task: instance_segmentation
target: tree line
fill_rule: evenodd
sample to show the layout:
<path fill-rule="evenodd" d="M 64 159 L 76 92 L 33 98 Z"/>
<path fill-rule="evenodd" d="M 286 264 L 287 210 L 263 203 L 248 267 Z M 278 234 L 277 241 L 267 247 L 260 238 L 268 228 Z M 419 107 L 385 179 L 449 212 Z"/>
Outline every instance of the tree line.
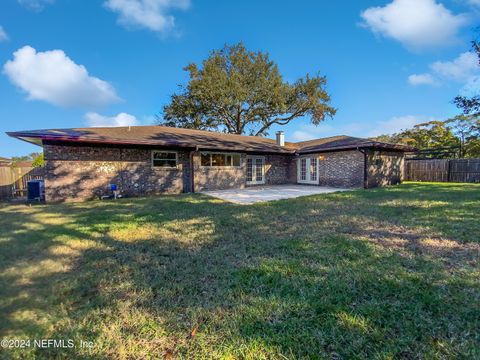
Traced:
<path fill-rule="evenodd" d="M 10 158 L 12 166 L 16 166 L 18 163 L 25 162 L 32 162 L 32 167 L 40 167 L 44 165 L 44 159 L 43 152 L 34 152 L 27 155 L 21 156 L 15 156 Z"/>
<path fill-rule="evenodd" d="M 415 125 L 413 128 L 404 130 L 398 133 L 381 135 L 373 139 L 384 142 L 408 145 L 416 148 L 427 157 L 438 158 L 447 158 L 451 157 L 466 158 L 480 158 L 480 121 L 477 116 L 471 115 L 460 115 L 444 121 L 431 121 Z"/>

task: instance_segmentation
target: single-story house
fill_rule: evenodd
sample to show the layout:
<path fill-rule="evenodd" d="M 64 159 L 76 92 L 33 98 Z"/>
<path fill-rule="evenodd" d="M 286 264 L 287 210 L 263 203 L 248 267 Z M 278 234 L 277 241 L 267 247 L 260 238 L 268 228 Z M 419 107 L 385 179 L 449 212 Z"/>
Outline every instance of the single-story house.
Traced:
<path fill-rule="evenodd" d="M 110 193 L 112 183 L 123 195 L 140 196 L 149 194 L 191 192 L 235 188 L 265 184 L 306 184 L 322 186 L 364 188 L 397 184 L 402 181 L 404 152 L 412 150 L 404 146 L 345 136 L 338 136 L 293 143 L 284 141 L 284 132 L 277 132 L 276 140 L 259 137 L 227 134 L 215 132 L 157 126 L 132 126 L 125 127 L 57 129 L 9 132 L 8 135 L 43 147 L 45 162 L 45 189 L 47 201 L 75 201 L 98 197 Z"/>
<path fill-rule="evenodd" d="M 12 160 L 7 158 L 1 157 L 0 158 L 0 166 L 10 166 L 12 162 Z"/>

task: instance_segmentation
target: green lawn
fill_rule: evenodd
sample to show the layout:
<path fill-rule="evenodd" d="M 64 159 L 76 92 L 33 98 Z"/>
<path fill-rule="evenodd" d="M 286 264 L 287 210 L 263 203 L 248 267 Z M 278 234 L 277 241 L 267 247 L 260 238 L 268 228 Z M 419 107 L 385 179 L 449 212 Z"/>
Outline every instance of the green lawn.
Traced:
<path fill-rule="evenodd" d="M 21 205 L 0 205 L 0 338 L 39 339 L 46 338 L 94 341 L 94 348 L 0 350 L 0 358 L 162 358 L 292 359 L 303 358 L 336 359 L 421 359 L 480 358 L 480 185 L 410 183 L 401 186 L 314 196 L 248 206 L 235 205 L 198 194 L 75 204 L 27 206 Z"/>

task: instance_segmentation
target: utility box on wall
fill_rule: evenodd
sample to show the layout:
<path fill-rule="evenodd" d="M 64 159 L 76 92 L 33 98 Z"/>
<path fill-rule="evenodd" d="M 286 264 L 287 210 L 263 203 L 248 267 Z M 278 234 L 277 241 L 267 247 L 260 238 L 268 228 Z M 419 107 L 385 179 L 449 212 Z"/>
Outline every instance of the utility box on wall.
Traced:
<path fill-rule="evenodd" d="M 29 201 L 44 201 L 45 197 L 44 180 L 31 180 L 27 182 L 27 188 L 28 192 L 27 195 Z"/>

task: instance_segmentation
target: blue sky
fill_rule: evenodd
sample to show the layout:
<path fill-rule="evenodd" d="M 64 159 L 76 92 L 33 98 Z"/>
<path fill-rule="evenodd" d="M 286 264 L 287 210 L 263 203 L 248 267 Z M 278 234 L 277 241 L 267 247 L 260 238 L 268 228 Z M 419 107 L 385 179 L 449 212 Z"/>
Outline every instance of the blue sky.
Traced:
<path fill-rule="evenodd" d="M 181 69 L 191 62 L 200 62 L 210 51 L 242 40 L 249 49 L 267 51 L 277 63 L 286 81 L 293 81 L 307 73 L 326 75 L 333 105 L 339 109 L 336 116 L 317 127 L 310 125 L 308 118 L 297 120 L 284 127 L 287 140 L 294 141 L 338 134 L 366 137 L 396 131 L 426 120 L 447 118 L 458 113 L 450 100 L 460 92 L 469 93 L 478 91 L 480 71 L 474 57 L 468 53 L 475 26 L 480 25 L 480 0 L 388 0 L 290 1 L 136 0 L 2 0 L 0 10 L 0 156 L 13 156 L 38 151 L 38 147 L 8 137 L 3 132 L 28 129 L 80 127 L 92 125 L 136 124 L 145 125 L 154 123 L 154 114 L 159 113 L 179 84 L 186 82 L 186 73 Z"/>

